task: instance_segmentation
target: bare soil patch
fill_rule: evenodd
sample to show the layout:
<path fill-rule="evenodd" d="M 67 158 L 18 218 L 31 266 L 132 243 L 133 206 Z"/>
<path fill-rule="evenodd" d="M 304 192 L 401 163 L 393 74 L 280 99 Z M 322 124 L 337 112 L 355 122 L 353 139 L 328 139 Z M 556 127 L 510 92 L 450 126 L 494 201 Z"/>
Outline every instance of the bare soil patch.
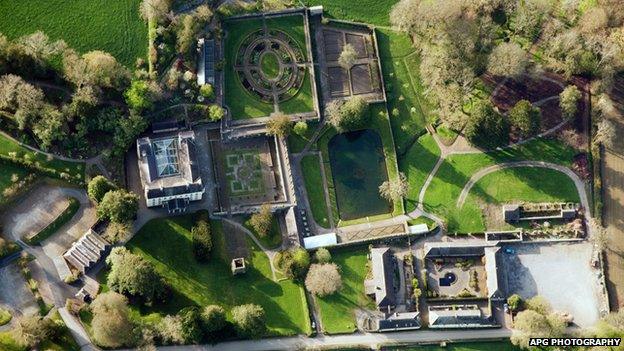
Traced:
<path fill-rule="evenodd" d="M 603 169 L 604 191 L 604 223 L 607 228 L 609 243 L 606 258 L 606 276 L 611 308 L 617 310 L 624 305 L 624 217 L 621 216 L 624 212 L 624 156 L 615 153 L 610 151 L 606 151 L 604 157 Z"/>

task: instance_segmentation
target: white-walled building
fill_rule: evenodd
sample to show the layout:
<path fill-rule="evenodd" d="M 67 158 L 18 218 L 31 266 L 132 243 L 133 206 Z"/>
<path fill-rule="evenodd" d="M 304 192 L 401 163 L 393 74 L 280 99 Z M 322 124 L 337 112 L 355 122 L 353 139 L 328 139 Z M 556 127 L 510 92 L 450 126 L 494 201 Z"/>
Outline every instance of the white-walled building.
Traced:
<path fill-rule="evenodd" d="M 194 131 L 181 131 L 174 134 L 160 136 L 153 138 L 145 137 L 137 140 L 137 147 L 139 170 L 147 207 L 161 206 L 167 208 L 169 212 L 184 212 L 190 201 L 201 200 L 204 192 L 204 188 L 196 158 L 195 141 Z"/>

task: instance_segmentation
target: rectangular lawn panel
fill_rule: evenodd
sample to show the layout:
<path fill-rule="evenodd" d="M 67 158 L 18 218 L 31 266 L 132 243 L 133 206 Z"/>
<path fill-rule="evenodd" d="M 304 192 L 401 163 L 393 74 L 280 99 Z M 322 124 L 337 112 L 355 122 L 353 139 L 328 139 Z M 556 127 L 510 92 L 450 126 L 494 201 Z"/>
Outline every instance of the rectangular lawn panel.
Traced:
<path fill-rule="evenodd" d="M 372 24 L 382 26 L 390 26 L 389 15 L 392 6 L 399 0 L 306 0 L 305 3 L 308 6 L 322 5 L 324 9 L 324 14 L 328 17 Z"/>
<path fill-rule="evenodd" d="M 85 52 L 93 50 L 102 50 L 108 52 L 117 58 L 120 63 L 132 68 L 137 58 L 144 58 L 147 54 L 147 26 L 140 17 L 138 11 L 140 0 L 117 0 L 113 1 L 101 0 L 29 0 L 27 1 L 0 1 L 0 13 L 7 14 L 0 22 L 0 32 L 11 38 L 15 38 L 41 30 L 53 39 L 63 39 L 70 46 L 81 52 Z"/>
<path fill-rule="evenodd" d="M 328 143 L 331 168 L 337 199 L 340 219 L 349 220 L 391 212 L 391 204 L 380 196 L 378 188 L 383 182 L 388 180 L 388 176 L 381 138 L 375 131 L 367 129 L 366 130 L 354 131 L 336 135 Z"/>
<path fill-rule="evenodd" d="M 287 100 L 280 103 L 279 107 L 282 112 L 286 114 L 290 114 L 310 112 L 314 111 L 314 107 L 311 82 L 310 75 L 307 70 L 301 87 L 297 93 L 291 98 Z"/>
<path fill-rule="evenodd" d="M 171 287 L 173 294 L 166 305 L 158 305 L 140 312 L 153 320 L 165 314 L 172 314 L 187 306 L 215 304 L 221 305 L 229 312 L 233 306 L 249 303 L 253 303 L 263 306 L 267 316 L 268 335 L 283 335 L 306 334 L 310 333 L 307 305 L 302 287 L 289 280 L 277 282 L 273 281 L 268 257 L 249 240 L 248 245 L 250 256 L 247 260 L 248 270 L 244 275 L 232 276 L 229 259 L 225 251 L 225 234 L 219 221 L 211 222 L 212 233 L 214 245 L 212 259 L 207 264 L 199 264 L 193 256 L 190 230 L 194 222 L 192 214 L 180 217 L 155 219 L 147 223 L 127 245 L 131 251 L 142 256 L 154 264 L 157 270 Z"/>
<path fill-rule="evenodd" d="M 324 185 L 320 168 L 321 166 L 319 156 L 315 155 L 306 155 L 301 160 L 301 167 L 304 178 L 306 190 L 314 220 L 323 227 L 328 228 L 329 226 L 329 219 L 325 196 L 324 193 Z"/>
<path fill-rule="evenodd" d="M 316 298 L 321 315 L 322 325 L 325 332 L 330 334 L 345 333 L 351 333 L 356 331 L 355 310 L 360 307 L 370 308 L 374 308 L 373 301 L 366 296 L 364 292 L 364 281 L 367 274 L 367 258 L 368 248 L 363 246 L 331 250 L 332 261 L 340 267 L 343 285 L 342 289 L 333 295 L 320 298 Z"/>

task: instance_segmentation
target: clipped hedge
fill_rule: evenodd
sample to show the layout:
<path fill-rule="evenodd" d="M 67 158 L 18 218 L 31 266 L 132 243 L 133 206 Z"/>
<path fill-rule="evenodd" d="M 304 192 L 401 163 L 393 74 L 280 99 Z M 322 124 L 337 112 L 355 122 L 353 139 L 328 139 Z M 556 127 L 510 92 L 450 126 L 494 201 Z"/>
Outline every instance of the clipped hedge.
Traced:
<path fill-rule="evenodd" d="M 52 235 L 57 232 L 60 228 L 71 220 L 78 210 L 80 206 L 80 203 L 78 199 L 71 197 L 69 200 L 69 205 L 56 219 L 34 236 L 30 238 L 26 238 L 25 240 L 28 244 L 33 245 L 38 244 Z"/>

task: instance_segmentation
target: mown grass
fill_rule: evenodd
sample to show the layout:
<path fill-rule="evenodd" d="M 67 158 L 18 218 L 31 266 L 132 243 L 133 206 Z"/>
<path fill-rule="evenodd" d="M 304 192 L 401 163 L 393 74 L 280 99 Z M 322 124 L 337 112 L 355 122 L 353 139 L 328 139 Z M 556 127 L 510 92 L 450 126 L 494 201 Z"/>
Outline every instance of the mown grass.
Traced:
<path fill-rule="evenodd" d="M 13 140 L 8 138 L 2 134 L 0 134 L 0 155 L 9 157 L 11 153 L 15 153 L 18 158 L 27 159 L 37 163 L 42 167 L 47 168 L 52 168 L 60 172 L 66 172 L 73 178 L 84 179 L 84 172 L 85 168 L 83 162 L 69 162 L 57 159 L 50 159 L 45 155 L 41 153 L 36 153 L 31 150 L 20 145 Z M 0 174 L 4 174 L 3 169 Z"/>
<path fill-rule="evenodd" d="M 426 192 L 424 200 L 425 209 L 441 216 L 446 219 L 449 232 L 458 232 L 463 233 L 485 231 L 482 213 L 478 205 L 471 202 L 466 204 L 460 209 L 456 209 L 456 202 L 462 189 L 474 173 L 481 169 L 498 163 L 527 160 L 546 161 L 570 167 L 575 151 L 557 140 L 545 139 L 537 139 L 524 145 L 487 153 L 460 155 L 452 155 L 447 157 L 436 174 Z M 539 192 L 543 184 L 537 183 L 532 186 L 533 191 Z M 506 187 L 520 186 L 517 180 L 514 184 L 505 184 Z"/>
<path fill-rule="evenodd" d="M 325 228 L 329 228 L 329 219 L 325 196 L 324 193 L 324 186 L 322 176 L 320 169 L 321 165 L 320 160 L 318 155 L 307 155 L 301 159 L 301 166 L 304 177 L 305 185 L 308 198 L 314 220 L 320 225 Z"/>
<path fill-rule="evenodd" d="M 226 238 L 220 222 L 216 221 L 211 223 L 214 246 L 212 258 L 208 263 L 200 264 L 193 258 L 190 229 L 194 222 L 192 214 L 180 217 L 156 219 L 147 223 L 127 245 L 131 251 L 142 256 L 154 264 L 157 270 L 171 287 L 172 295 L 165 305 L 157 305 L 151 308 L 133 306 L 136 318 L 153 324 L 166 314 L 174 314 L 184 307 L 198 305 L 219 304 L 228 311 L 234 306 L 249 303 L 256 303 L 264 308 L 267 318 L 267 336 L 278 335 L 310 334 L 307 306 L 302 287 L 289 280 L 277 282 L 273 281 L 268 257 L 250 240 L 246 241 L 251 255 L 247 258 L 248 268 L 245 274 L 232 277 L 229 258 L 226 252 L 225 243 Z"/>
<path fill-rule="evenodd" d="M 141 0 L 118 0 L 114 1 L 100 0 L 30 0 L 26 1 L 0 1 L 0 13 L 7 14 L 0 23 L 0 32 L 11 38 L 15 38 L 41 30 L 53 39 L 62 39 L 72 47 L 81 52 L 85 52 L 93 50 L 102 50 L 110 53 L 114 56 L 123 64 L 129 67 L 133 66 L 137 58 L 144 58 L 147 54 L 147 25 L 139 18 L 138 7 Z"/>
<path fill-rule="evenodd" d="M 364 246 L 342 249 L 331 250 L 332 261 L 340 267 L 343 285 L 342 289 L 333 295 L 321 298 L 316 298 L 320 312 L 323 330 L 328 334 L 351 333 L 356 330 L 355 310 L 359 307 L 371 308 L 373 304 L 372 300 L 368 299 L 364 293 L 364 282 L 367 272 L 367 257 L 368 249 Z"/>
<path fill-rule="evenodd" d="M 397 149 L 397 153 L 401 155 L 407 152 L 410 147 L 420 135 L 424 134 L 427 121 L 432 119 L 431 105 L 424 96 L 424 88 L 421 81 L 419 71 L 420 59 L 415 50 L 408 35 L 387 29 L 377 29 L 376 31 L 389 109 L 391 115 L 390 119 Z"/>
<path fill-rule="evenodd" d="M 307 122 L 308 128 L 304 134 L 305 135 L 298 135 L 292 132 L 288 137 L 288 144 L 290 153 L 298 153 L 302 151 L 308 143 L 312 137 L 315 131 L 318 126 L 318 122 L 312 121 L 311 122 Z M 311 150 L 316 150 L 316 144 L 311 146 Z"/>
<path fill-rule="evenodd" d="M 407 152 L 403 157 L 399 158 L 399 170 L 404 173 L 409 183 L 409 189 L 408 194 L 405 199 L 406 207 L 406 212 L 410 212 L 417 208 L 419 195 L 428 175 L 433 169 L 440 155 L 440 150 L 434 138 L 429 133 L 419 138 L 417 141 Z"/>
<path fill-rule="evenodd" d="M 6 162 L 2 162 L 0 165 L 0 203 L 4 198 L 4 190 L 10 187 L 14 183 L 13 180 L 14 174 L 17 179 L 22 179 L 31 172 L 21 167 Z"/>
<path fill-rule="evenodd" d="M 399 0 L 305 0 L 304 3 L 308 6 L 322 5 L 324 9 L 324 15 L 333 18 L 342 19 L 372 24 L 382 26 L 390 26 L 389 15 L 392 6 Z"/>
<path fill-rule="evenodd" d="M 309 72 L 306 71 L 304 79 L 302 85 L 295 95 L 291 98 L 278 104 L 282 113 L 289 114 L 302 113 L 307 112 L 314 111 L 314 105 L 312 91 L 312 87 Z"/>
<path fill-rule="evenodd" d="M 393 347 L 387 349 L 390 351 L 518 351 L 522 348 L 513 345 L 509 340 L 502 340 L 500 341 L 495 341 L 467 342 L 449 343 L 444 347 L 436 345 L 420 345 L 416 347 Z"/>

